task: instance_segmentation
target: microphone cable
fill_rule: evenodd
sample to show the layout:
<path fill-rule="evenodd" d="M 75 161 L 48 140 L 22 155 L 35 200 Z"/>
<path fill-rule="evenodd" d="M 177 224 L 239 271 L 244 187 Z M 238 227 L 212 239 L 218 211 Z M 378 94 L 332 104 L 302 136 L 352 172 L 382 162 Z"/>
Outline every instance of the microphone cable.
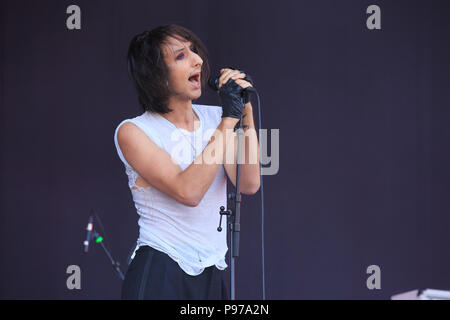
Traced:
<path fill-rule="evenodd" d="M 265 254 L 264 231 L 264 189 L 263 185 L 262 162 L 262 151 L 260 135 L 258 133 L 259 143 L 260 142 L 259 151 L 260 182 L 261 204 L 261 244 L 262 266 L 262 288 L 263 300 L 266 300 L 265 272 Z M 254 92 L 257 98 L 258 120 L 258 128 L 259 133 L 261 133 L 262 124 L 261 115 L 260 97 L 258 93 L 255 88 Z"/>
<path fill-rule="evenodd" d="M 260 183 L 261 197 L 261 244 L 262 266 L 262 290 L 263 300 L 266 300 L 265 271 L 265 255 L 264 232 L 264 190 L 263 186 L 262 163 L 261 161 L 262 157 L 262 149 L 260 143 L 259 154 Z M 253 87 L 249 87 L 245 89 L 250 93 L 254 93 L 257 98 L 258 120 L 258 132 L 261 133 L 262 121 L 260 101 L 260 97 L 258 91 Z M 220 74 L 214 78 L 210 78 L 208 81 L 208 85 L 214 90 L 217 91 L 219 90 L 218 83 Z M 260 142 L 260 134 L 256 134 Z"/>

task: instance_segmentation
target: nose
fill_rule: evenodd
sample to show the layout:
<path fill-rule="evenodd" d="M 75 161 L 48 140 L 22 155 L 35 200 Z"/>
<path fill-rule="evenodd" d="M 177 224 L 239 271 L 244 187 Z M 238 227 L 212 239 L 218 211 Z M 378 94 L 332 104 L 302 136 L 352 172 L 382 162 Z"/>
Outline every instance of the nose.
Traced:
<path fill-rule="evenodd" d="M 195 53 L 191 56 L 193 56 L 193 62 L 195 66 L 202 66 L 203 62 L 202 58 L 197 54 Z"/>

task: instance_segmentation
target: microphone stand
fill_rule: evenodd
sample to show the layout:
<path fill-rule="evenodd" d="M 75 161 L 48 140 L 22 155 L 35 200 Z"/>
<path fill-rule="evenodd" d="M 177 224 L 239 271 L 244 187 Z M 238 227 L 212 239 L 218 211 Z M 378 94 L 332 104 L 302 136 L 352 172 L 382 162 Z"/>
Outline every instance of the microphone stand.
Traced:
<path fill-rule="evenodd" d="M 235 300 L 235 260 L 239 255 L 240 226 L 240 213 L 242 198 L 241 200 L 240 185 L 240 177 L 241 171 L 240 162 L 242 141 L 244 134 L 243 129 L 247 127 L 242 125 L 243 116 L 242 113 L 240 119 L 234 130 L 237 134 L 238 141 L 237 152 L 236 175 L 236 193 L 231 192 L 228 196 L 229 199 L 234 199 L 235 203 L 234 213 L 231 209 L 225 211 L 223 206 L 220 207 L 220 220 L 218 230 L 220 232 L 222 231 L 221 224 L 223 215 L 227 215 L 227 221 L 230 233 L 230 244 L 231 252 L 230 250 L 231 271 L 230 282 L 231 300 Z"/>
<path fill-rule="evenodd" d="M 100 243 L 104 251 L 111 263 L 113 268 L 117 273 L 121 280 L 124 280 L 125 278 L 120 268 L 120 264 L 119 262 L 114 260 L 111 254 L 104 244 L 103 242 L 103 238 L 93 227 L 92 234 L 92 239 L 90 240 L 95 240 L 96 243 Z"/>

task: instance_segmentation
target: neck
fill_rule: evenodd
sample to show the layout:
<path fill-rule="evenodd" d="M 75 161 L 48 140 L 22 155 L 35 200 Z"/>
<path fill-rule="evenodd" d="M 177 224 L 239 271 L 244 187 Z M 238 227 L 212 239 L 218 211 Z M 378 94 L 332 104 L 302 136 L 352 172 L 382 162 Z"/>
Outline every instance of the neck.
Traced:
<path fill-rule="evenodd" d="M 183 101 L 171 99 L 169 102 L 169 108 L 173 110 L 172 112 L 161 115 L 165 118 L 174 124 L 176 127 L 184 129 L 188 131 L 194 131 L 196 128 L 195 124 L 198 120 L 192 107 L 192 100 L 185 100 Z"/>

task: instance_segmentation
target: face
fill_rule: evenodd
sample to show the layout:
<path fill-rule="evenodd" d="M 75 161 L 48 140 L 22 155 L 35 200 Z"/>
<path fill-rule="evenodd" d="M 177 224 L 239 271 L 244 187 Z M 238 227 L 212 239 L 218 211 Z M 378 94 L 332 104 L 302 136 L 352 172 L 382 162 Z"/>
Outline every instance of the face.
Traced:
<path fill-rule="evenodd" d="M 193 100 L 198 99 L 201 95 L 201 72 L 203 61 L 200 56 L 196 53 L 196 49 L 190 41 L 181 41 L 170 36 L 162 46 L 162 48 L 164 59 L 169 70 L 169 87 L 173 97 L 180 100 Z"/>

